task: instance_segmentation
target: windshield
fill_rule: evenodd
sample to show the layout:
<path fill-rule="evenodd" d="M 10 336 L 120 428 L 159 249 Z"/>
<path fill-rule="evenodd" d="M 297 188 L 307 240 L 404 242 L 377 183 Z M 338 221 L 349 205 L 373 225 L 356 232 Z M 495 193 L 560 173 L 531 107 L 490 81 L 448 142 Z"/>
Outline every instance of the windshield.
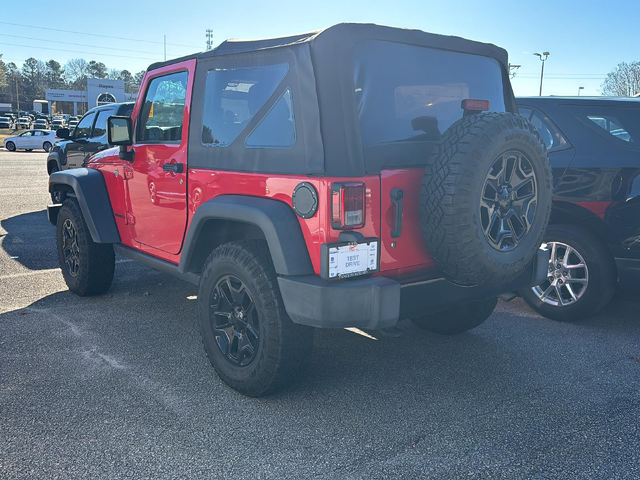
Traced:
<path fill-rule="evenodd" d="M 505 112 L 505 106 L 502 71 L 499 62 L 492 58 L 476 55 L 446 51 L 411 45 L 381 41 L 366 41 L 356 48 L 354 66 L 354 80 L 356 104 L 363 147 L 392 143 L 412 141 L 424 142 L 437 140 L 454 122 L 462 118 L 464 112 L 460 103 L 465 99 L 475 99 L 490 100 L 490 111 Z"/>

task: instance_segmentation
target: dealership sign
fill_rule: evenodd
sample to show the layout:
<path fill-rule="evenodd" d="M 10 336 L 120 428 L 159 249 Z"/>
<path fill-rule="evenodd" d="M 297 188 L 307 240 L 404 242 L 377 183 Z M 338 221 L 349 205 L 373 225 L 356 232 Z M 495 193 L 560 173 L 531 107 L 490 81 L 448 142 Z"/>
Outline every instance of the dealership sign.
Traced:
<path fill-rule="evenodd" d="M 87 102 L 87 97 L 86 92 L 78 91 L 65 90 L 53 89 L 47 89 L 45 93 L 45 99 L 49 101 L 81 102 Z"/>
<path fill-rule="evenodd" d="M 124 81 L 120 80 L 96 79 L 87 79 L 87 99 L 89 108 L 108 103 L 122 102 L 125 101 L 125 96 Z"/>
<path fill-rule="evenodd" d="M 89 108 L 108 103 L 123 102 L 131 98 L 131 94 L 125 94 L 124 81 L 120 80 L 96 79 L 87 79 L 87 92 L 66 90 L 46 89 L 45 99 L 53 102 L 57 101 L 74 102 L 87 102 Z"/>

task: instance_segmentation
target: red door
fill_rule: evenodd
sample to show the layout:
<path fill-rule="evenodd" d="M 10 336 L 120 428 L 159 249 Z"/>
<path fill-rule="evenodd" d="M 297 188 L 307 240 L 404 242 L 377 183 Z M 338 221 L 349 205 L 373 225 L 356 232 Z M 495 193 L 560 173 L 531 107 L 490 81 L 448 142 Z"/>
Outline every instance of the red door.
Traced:
<path fill-rule="evenodd" d="M 153 71 L 143 81 L 144 89 L 142 102 L 138 102 L 137 109 L 134 113 L 135 121 L 134 145 L 133 175 L 127 180 L 128 190 L 128 209 L 127 219 L 133 240 L 144 246 L 172 254 L 180 253 L 187 222 L 187 145 L 190 102 L 195 60 L 191 60 Z"/>

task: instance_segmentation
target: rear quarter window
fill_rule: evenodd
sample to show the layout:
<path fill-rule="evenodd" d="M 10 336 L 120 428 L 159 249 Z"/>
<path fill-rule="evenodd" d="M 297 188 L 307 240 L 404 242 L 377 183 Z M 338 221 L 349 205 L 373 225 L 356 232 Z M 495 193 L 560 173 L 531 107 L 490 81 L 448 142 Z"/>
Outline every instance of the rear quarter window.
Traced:
<path fill-rule="evenodd" d="M 640 108 L 616 107 L 609 107 L 594 105 L 567 105 L 562 107 L 568 111 L 591 129 L 609 141 L 618 145 L 640 151 Z"/>
<path fill-rule="evenodd" d="M 226 147 L 232 144 L 272 95 L 288 73 L 289 65 L 285 63 L 262 66 L 218 69 L 207 71 L 203 117 L 203 127 L 201 135 L 202 145 L 209 147 Z M 290 131 L 293 119 L 291 103 L 284 103 L 284 108 L 275 108 L 276 113 L 280 112 L 284 115 L 269 115 L 263 121 L 262 129 L 256 129 L 248 146 L 255 148 L 286 148 L 291 146 L 287 132 Z M 283 130 L 286 145 L 272 144 L 258 130 Z"/>

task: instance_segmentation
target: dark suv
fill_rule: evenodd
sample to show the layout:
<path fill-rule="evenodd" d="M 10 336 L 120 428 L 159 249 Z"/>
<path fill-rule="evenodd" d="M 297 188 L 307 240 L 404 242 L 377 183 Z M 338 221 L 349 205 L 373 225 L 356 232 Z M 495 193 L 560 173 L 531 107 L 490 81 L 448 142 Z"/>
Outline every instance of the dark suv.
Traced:
<path fill-rule="evenodd" d="M 107 118 L 114 115 L 131 115 L 134 103 L 129 103 L 109 104 L 93 108 L 86 113 L 72 132 L 67 128 L 61 128 L 57 130 L 56 135 L 63 140 L 56 143 L 47 158 L 47 171 L 49 175 L 56 171 L 83 167 L 90 156 L 97 152 L 108 148 L 106 132 Z"/>
<path fill-rule="evenodd" d="M 610 300 L 617 285 L 628 291 L 636 291 L 640 283 L 640 100 L 617 98 L 587 98 L 533 97 L 517 99 L 520 114 L 528 118 L 537 128 L 548 148 L 554 176 L 554 199 L 551 220 L 545 239 L 552 253 L 547 280 L 540 285 L 520 291 L 526 301 L 541 314 L 553 319 L 570 321 L 581 320 L 601 310 Z"/>
<path fill-rule="evenodd" d="M 49 189 L 62 203 L 48 207 L 49 220 L 56 226 L 58 255 L 64 279 L 71 290 L 83 296 L 107 291 L 114 275 L 114 252 L 199 285 L 199 325 L 207 355 L 222 380 L 237 390 L 252 397 L 273 391 L 298 376 L 309 359 L 313 341 L 313 327 L 390 329 L 401 319 L 411 319 L 417 326 L 443 334 L 460 333 L 478 326 L 490 316 L 501 294 L 540 283 L 546 276 L 549 252 L 539 249 L 551 210 L 551 171 L 544 144 L 533 126 L 518 114 L 509 81 L 507 53 L 498 47 L 457 38 L 373 25 L 341 24 L 319 32 L 265 40 L 225 42 L 214 50 L 149 66 L 131 116 L 112 116 L 108 122 L 109 143 L 119 147 L 94 154 L 83 168 L 51 174 Z"/>

